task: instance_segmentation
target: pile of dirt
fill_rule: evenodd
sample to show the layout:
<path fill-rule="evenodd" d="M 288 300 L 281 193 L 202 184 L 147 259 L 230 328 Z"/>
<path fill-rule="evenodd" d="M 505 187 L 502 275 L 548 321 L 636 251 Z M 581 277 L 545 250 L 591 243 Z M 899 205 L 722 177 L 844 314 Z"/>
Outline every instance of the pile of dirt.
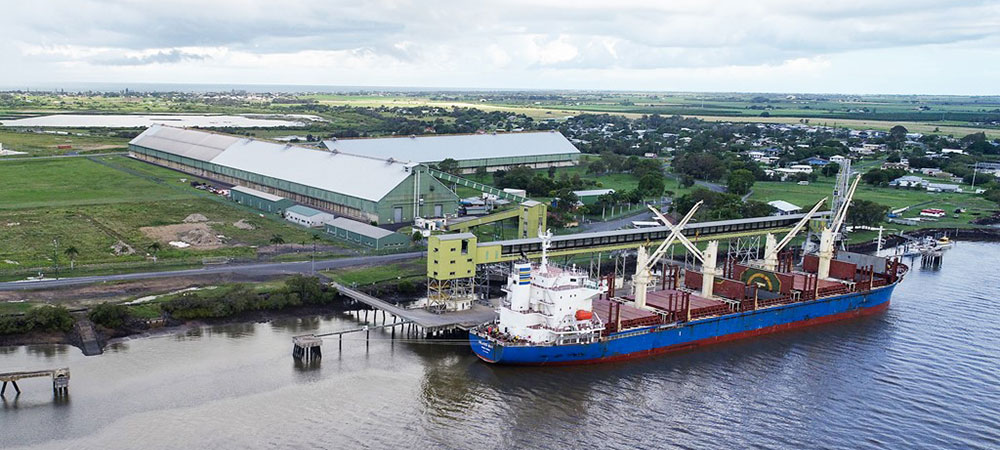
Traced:
<path fill-rule="evenodd" d="M 110 247 L 113 254 L 117 256 L 130 255 L 134 254 L 135 250 L 129 245 L 123 241 L 119 240 Z"/>
<path fill-rule="evenodd" d="M 246 230 L 251 230 L 255 229 L 255 226 L 251 223 L 245 220 L 246 219 L 242 219 L 232 224 L 235 227 L 239 229 Z"/>
<path fill-rule="evenodd" d="M 161 243 L 168 244 L 171 242 L 184 242 L 191 246 L 187 248 L 202 249 L 212 249 L 224 246 L 221 238 L 217 236 L 209 223 L 184 223 L 154 227 L 144 227 L 140 229 L 146 236 Z"/>
<path fill-rule="evenodd" d="M 187 216 L 183 221 L 185 223 L 194 223 L 207 222 L 208 218 L 200 213 L 194 213 Z"/>
<path fill-rule="evenodd" d="M 222 244 L 221 240 L 213 233 L 211 229 L 199 228 L 194 228 L 179 235 L 180 240 L 193 246 L 198 247 L 218 246 Z"/>

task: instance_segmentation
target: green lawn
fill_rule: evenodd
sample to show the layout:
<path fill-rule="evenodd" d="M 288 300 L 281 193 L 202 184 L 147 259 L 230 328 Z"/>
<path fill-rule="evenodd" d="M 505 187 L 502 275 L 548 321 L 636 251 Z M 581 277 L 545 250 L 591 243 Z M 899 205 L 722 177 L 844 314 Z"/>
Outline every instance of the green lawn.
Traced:
<path fill-rule="evenodd" d="M 57 207 L 192 198 L 192 194 L 161 185 L 146 178 L 131 176 L 113 168 L 107 167 L 86 158 L 70 158 L 35 160 L 21 159 L 0 162 L 0 210 L 47 207 Z M 113 163 L 127 161 L 123 156 L 99 157 Z"/>
<path fill-rule="evenodd" d="M 61 252 L 71 245 L 78 249 L 77 264 L 142 262 L 147 260 L 145 249 L 154 241 L 141 232 L 139 228 L 181 223 L 189 214 L 204 214 L 211 223 L 212 232 L 225 237 L 226 247 L 206 250 L 178 249 L 165 245 L 158 255 L 160 261 L 176 259 L 197 260 L 203 257 L 225 256 L 234 257 L 255 257 L 255 246 L 267 246 L 273 234 L 280 234 L 286 243 L 311 242 L 312 234 L 317 232 L 285 222 L 275 215 L 264 215 L 217 196 L 193 189 L 184 181 L 185 175 L 121 156 L 101 157 L 111 168 L 85 158 L 73 158 L 0 162 L 0 266 L 0 270 L 23 270 L 34 267 L 50 267 L 54 240 L 58 240 L 57 256 L 62 267 L 69 266 L 68 257 Z M 109 247 L 120 239 L 136 249 L 136 255 L 114 256 Z M 232 225 L 239 220 L 249 221 L 256 229 L 246 231 Z M 324 245 L 340 245 L 332 241 L 324 241 Z"/>
<path fill-rule="evenodd" d="M 381 266 L 371 266 L 322 272 L 341 284 L 348 285 L 356 284 L 361 286 L 390 281 L 410 279 L 422 279 L 427 274 L 426 257 L 413 260 Z"/>
<path fill-rule="evenodd" d="M 103 152 L 122 151 L 127 149 L 128 138 L 93 135 L 89 132 L 84 130 L 64 130 L 69 134 L 22 132 L 0 127 L 0 142 L 5 150 L 10 150 L 27 153 L 31 156 L 40 156 L 62 154 L 69 152 Z M 57 147 L 67 145 L 71 148 L 61 149 Z"/>
<path fill-rule="evenodd" d="M 911 206 L 911 210 L 903 214 L 904 218 L 917 216 L 921 208 L 939 208 L 948 211 L 949 215 L 936 222 L 926 222 L 926 226 L 939 227 L 964 227 L 971 226 L 970 221 L 978 217 L 975 213 L 987 215 L 996 209 L 996 204 L 985 199 L 981 196 L 969 193 L 933 193 L 924 191 L 871 186 L 859 183 L 856 198 L 880 203 L 894 209 Z M 793 182 L 758 182 L 754 184 L 751 199 L 766 202 L 777 200 L 784 200 L 807 209 L 822 198 L 831 196 L 835 178 L 820 177 L 817 181 L 805 186 L 800 186 Z M 957 208 L 967 209 L 957 218 L 952 218 L 952 212 Z"/>

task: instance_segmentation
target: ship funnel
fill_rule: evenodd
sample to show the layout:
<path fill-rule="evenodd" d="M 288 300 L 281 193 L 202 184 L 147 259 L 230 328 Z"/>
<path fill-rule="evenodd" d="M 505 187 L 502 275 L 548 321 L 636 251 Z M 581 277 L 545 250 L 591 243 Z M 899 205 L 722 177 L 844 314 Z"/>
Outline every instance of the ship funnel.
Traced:
<path fill-rule="evenodd" d="M 527 311 L 530 307 L 530 295 L 532 276 L 531 272 L 532 268 L 530 262 L 519 262 L 514 264 L 513 271 L 511 275 L 509 290 L 510 294 L 511 310 L 516 311 Z"/>

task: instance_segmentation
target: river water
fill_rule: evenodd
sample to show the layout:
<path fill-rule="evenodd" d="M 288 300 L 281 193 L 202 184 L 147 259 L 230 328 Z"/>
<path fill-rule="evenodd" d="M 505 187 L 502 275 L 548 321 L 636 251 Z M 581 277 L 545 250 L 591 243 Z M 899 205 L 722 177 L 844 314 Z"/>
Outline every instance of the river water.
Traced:
<path fill-rule="evenodd" d="M 342 448 L 399 446 L 403 448 L 636 448 L 1000 448 L 1000 272 L 1000 244 L 961 242 L 947 254 L 941 270 L 914 269 L 894 294 L 892 308 L 878 316 L 717 346 L 688 353 L 616 364 L 563 368 L 516 368 L 487 366 L 476 359 L 466 347 L 374 341 L 367 351 L 363 340 L 347 339 L 338 353 L 336 340 L 325 342 L 325 356 L 318 368 L 297 368 L 291 357 L 291 336 L 312 331 L 329 331 L 357 326 L 350 316 L 209 327 L 119 343 L 99 357 L 85 357 L 73 346 L 6 347 L 0 355 L 0 369 L 71 367 L 70 400 L 56 404 L 47 379 L 26 380 L 16 400 L 9 392 L 0 412 L 0 448 Z"/>

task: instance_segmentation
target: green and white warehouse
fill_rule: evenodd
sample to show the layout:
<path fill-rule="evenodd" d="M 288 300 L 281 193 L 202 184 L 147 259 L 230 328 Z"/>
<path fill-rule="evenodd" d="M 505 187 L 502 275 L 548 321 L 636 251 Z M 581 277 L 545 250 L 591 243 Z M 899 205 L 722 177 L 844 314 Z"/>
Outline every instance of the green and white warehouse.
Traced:
<path fill-rule="evenodd" d="M 435 178 L 427 174 L 425 166 L 391 157 L 385 158 L 352 154 L 348 152 L 300 147 L 205 131 L 154 125 L 129 142 L 130 156 L 196 176 L 251 189 L 259 193 L 244 197 L 246 201 L 255 201 L 248 197 L 272 203 L 271 207 L 277 208 L 281 199 L 318 208 L 367 223 L 387 224 L 412 222 L 415 216 L 432 217 L 455 213 L 458 208 L 458 196 Z"/>
<path fill-rule="evenodd" d="M 343 217 L 339 217 L 329 222 L 325 226 L 325 231 L 336 238 L 357 244 L 363 245 L 378 250 L 389 248 L 394 248 L 406 246 L 410 241 L 410 237 L 401 233 L 397 233 L 381 228 L 348 219 Z"/>
<path fill-rule="evenodd" d="M 430 135 L 403 137 L 338 139 L 324 141 L 323 145 L 329 150 L 384 159 L 411 161 L 424 164 L 437 164 L 446 159 L 455 160 L 460 173 L 474 173 L 479 167 L 491 172 L 516 166 L 525 166 L 537 169 L 552 167 L 572 166 L 577 164 L 580 153 L 570 141 L 557 131 L 447 135 Z"/>

